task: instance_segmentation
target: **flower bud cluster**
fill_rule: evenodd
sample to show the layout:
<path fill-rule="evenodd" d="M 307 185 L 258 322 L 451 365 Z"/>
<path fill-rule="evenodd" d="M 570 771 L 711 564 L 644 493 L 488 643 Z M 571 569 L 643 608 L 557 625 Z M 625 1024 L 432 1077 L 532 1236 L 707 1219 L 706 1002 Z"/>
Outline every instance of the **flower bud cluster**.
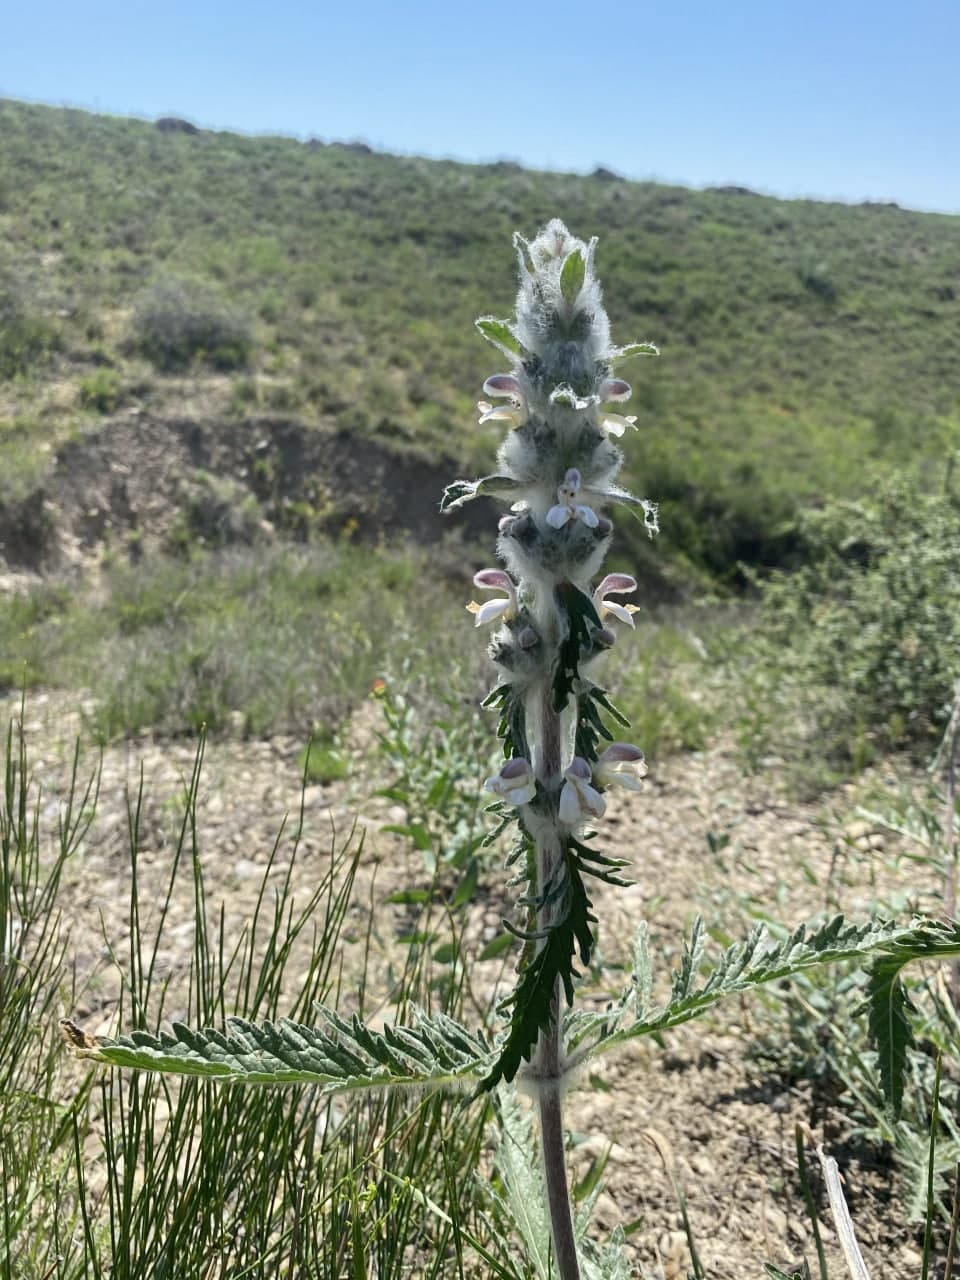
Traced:
<path fill-rule="evenodd" d="M 614 598 L 635 593 L 638 583 L 627 574 L 608 574 L 597 582 L 614 527 L 604 511 L 613 502 L 640 508 L 650 535 L 657 531 L 655 506 L 626 492 L 615 483 L 624 458 L 616 442 L 637 420 L 608 409 L 629 399 L 631 386 L 613 372 L 618 360 L 657 353 L 649 343 L 614 348 L 594 266 L 596 239 L 586 243 L 572 236 L 560 220 L 552 220 L 531 242 L 515 235 L 520 277 L 515 320 L 481 317 L 477 328 L 499 349 L 508 366 L 486 378 L 479 420 L 506 426 L 495 475 L 449 486 L 440 509 L 451 510 L 483 492 L 504 498 L 512 505 L 499 524 L 497 551 L 503 566 L 477 572 L 474 586 L 497 595 L 468 605 L 477 627 L 492 626 L 489 654 L 498 668 L 499 682 L 487 702 L 500 708 L 506 763 L 485 785 L 500 813 L 519 817 L 526 864 L 520 878 L 529 880 L 533 954 L 538 954 L 549 931 L 564 929 L 585 962 L 591 945 L 589 902 L 581 880 L 585 873 L 612 880 L 613 863 L 583 846 L 583 826 L 606 812 L 605 790 L 614 784 L 637 790 L 646 770 L 640 748 L 614 740 L 605 717 L 625 723 L 595 679 L 597 663 L 616 641 L 616 627 L 634 627 L 635 606 Z M 554 967 L 540 965 L 537 981 L 561 981 L 569 996 L 572 954 L 565 969 L 553 946 Z M 527 1057 L 530 1026 L 518 1030 L 514 1016 L 519 1049 Z M 541 1029 L 549 1015 L 549 997 L 535 1007 Z M 515 1007 L 535 1005 L 528 991 Z"/>
<path fill-rule="evenodd" d="M 613 526 L 601 509 L 612 501 L 638 502 L 614 484 L 624 457 L 614 442 L 636 419 L 609 412 L 605 406 L 629 399 L 632 387 L 612 372 L 615 361 L 626 356 L 655 353 L 649 345 L 613 348 L 599 284 L 594 273 L 595 238 L 588 244 L 572 236 L 556 218 L 531 242 L 515 236 L 520 276 L 515 322 L 483 318 L 477 324 L 509 360 L 510 368 L 486 378 L 479 420 L 505 423 L 509 429 L 499 452 L 499 474 L 477 484 L 493 492 L 506 491 L 513 498 L 511 513 L 500 520 L 497 550 L 507 569 L 485 569 L 474 577 L 476 587 L 504 594 L 469 606 L 478 626 L 497 624 L 489 652 L 516 697 L 526 699 L 555 676 L 560 646 L 570 639 L 571 622 L 557 595 L 557 585 L 566 584 L 589 597 L 592 607 L 574 656 L 578 681 L 588 681 L 590 663 L 614 644 L 616 623 L 633 627 L 635 606 L 610 598 L 635 592 L 637 584 L 628 574 L 609 574 L 591 591 L 609 544 Z M 557 712 L 565 717 L 563 778 L 572 767 L 576 697 L 569 696 Z M 649 529 L 655 531 L 655 508 L 641 501 Z M 566 779 L 567 795 L 575 782 Z"/>

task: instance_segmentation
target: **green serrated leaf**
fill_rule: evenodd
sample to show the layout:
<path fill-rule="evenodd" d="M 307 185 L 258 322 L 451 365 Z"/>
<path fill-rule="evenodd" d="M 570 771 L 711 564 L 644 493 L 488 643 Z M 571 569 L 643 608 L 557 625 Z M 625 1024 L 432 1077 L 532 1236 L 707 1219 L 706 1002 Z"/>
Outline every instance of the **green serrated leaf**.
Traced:
<path fill-rule="evenodd" d="M 575 682 L 579 679 L 579 666 L 582 649 L 591 645 L 591 631 L 602 626 L 601 621 L 591 597 L 569 582 L 560 582 L 555 589 L 555 596 L 558 607 L 567 619 L 567 633 L 559 648 L 557 664 L 553 676 L 554 710 L 559 713 L 564 710 L 573 691 Z"/>
<path fill-rule="evenodd" d="M 476 319 L 476 326 L 483 337 L 509 356 L 522 356 L 525 352 L 510 321 L 500 319 L 490 316 L 486 316 Z"/>
<path fill-rule="evenodd" d="M 656 356 L 660 354 L 659 350 L 653 343 L 639 343 L 635 342 L 616 349 L 607 356 L 607 360 L 611 365 L 615 363 L 639 356 Z"/>
<path fill-rule="evenodd" d="M 579 296 L 584 283 L 586 268 L 586 262 L 581 250 L 577 248 L 570 253 L 565 260 L 561 269 L 560 282 L 561 292 L 565 301 L 569 306 L 573 306 Z"/>
<path fill-rule="evenodd" d="M 643 1020 L 649 1010 L 652 1002 L 652 967 L 649 949 L 649 930 L 646 922 L 641 922 L 635 935 L 633 961 L 634 1005 L 636 1017 Z"/>
<path fill-rule="evenodd" d="M 550 1026 L 553 1016 L 552 1002 L 559 982 L 569 1005 L 573 1000 L 573 981 L 578 975 L 574 967 L 576 953 L 584 965 L 589 964 L 593 946 L 592 926 L 595 921 L 576 858 L 570 848 L 563 850 L 563 863 L 557 874 L 557 885 L 544 887 L 557 901 L 555 922 L 546 930 L 524 932 L 505 921 L 505 927 L 525 938 L 515 990 L 500 1003 L 501 1011 L 510 1011 L 511 1019 L 507 1037 L 499 1046 L 499 1056 L 480 1086 L 489 1091 L 501 1080 L 512 1081 L 523 1059 L 530 1060 L 540 1032 Z"/>
<path fill-rule="evenodd" d="M 672 1000 L 677 1003 L 688 996 L 699 973 L 706 941 L 706 933 L 704 923 L 701 917 L 696 917 L 690 937 L 684 941 L 679 970 L 674 973 L 672 987 Z"/>
<path fill-rule="evenodd" d="M 881 958 L 871 968 L 867 994 L 870 1034 L 877 1049 L 882 1091 L 894 1118 L 899 1119 L 901 1113 L 907 1065 L 908 1050 L 914 1041 L 908 1015 L 913 1009 L 900 978 L 900 971 L 906 961 L 895 956 Z"/>
<path fill-rule="evenodd" d="M 239 1018 L 228 1019 L 226 1031 L 210 1028 L 197 1032 L 175 1022 L 171 1033 L 136 1032 L 113 1039 L 98 1039 L 93 1046 L 77 1049 L 79 1033 L 73 1028 L 69 1041 L 79 1056 L 110 1065 L 170 1074 L 198 1076 L 230 1082 L 269 1085 L 297 1083 L 317 1085 L 322 1095 L 388 1087 L 442 1087 L 475 1080 L 489 1069 L 494 1056 L 482 1039 L 445 1015 L 419 1016 L 412 1027 L 388 1027 L 381 1033 L 366 1027 L 356 1018 L 350 1021 L 319 1005 L 320 1027 L 307 1027 L 285 1019 L 258 1025 Z"/>
<path fill-rule="evenodd" d="M 440 504 L 440 513 L 445 514 L 462 506 L 467 502 L 484 495 L 506 498 L 511 496 L 519 486 L 518 482 L 511 477 L 494 474 L 474 481 L 457 480 L 446 486 Z"/>
<path fill-rule="evenodd" d="M 764 926 L 760 925 L 743 941 L 726 948 L 712 967 L 695 979 L 693 957 L 697 949 L 695 937 L 685 945 L 682 971 L 690 970 L 690 982 L 675 977 L 675 984 L 687 992 L 647 1012 L 625 1027 L 619 1025 L 632 1000 L 630 987 L 622 994 L 617 1010 L 568 1018 L 568 1042 L 570 1046 L 592 1042 L 573 1059 L 578 1063 L 599 1053 L 608 1052 L 638 1036 L 656 1035 L 698 1017 L 727 996 L 741 993 L 823 964 L 887 955 L 901 966 L 915 959 L 945 957 L 960 954 L 960 924 L 920 921 L 904 926 L 878 919 L 851 925 L 840 916 L 816 927 L 801 925 L 782 941 L 772 942 Z"/>

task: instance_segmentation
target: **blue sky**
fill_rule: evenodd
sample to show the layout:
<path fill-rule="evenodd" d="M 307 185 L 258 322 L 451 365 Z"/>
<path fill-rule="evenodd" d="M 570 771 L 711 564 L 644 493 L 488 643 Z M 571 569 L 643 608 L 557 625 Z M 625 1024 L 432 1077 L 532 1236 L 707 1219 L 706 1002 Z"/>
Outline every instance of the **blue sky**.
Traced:
<path fill-rule="evenodd" d="M 844 199 L 891 199 L 909 207 L 960 212 L 960 0 L 832 0 L 678 0 L 570 3 L 380 2 L 294 4 L 289 0 L 118 2 L 40 0 L 28 5 L 10 0 L 0 28 L 0 95 L 138 116 L 183 115 L 203 125 L 259 133 L 365 140 L 381 150 L 475 160 L 509 157 L 539 168 L 586 171 L 602 164 L 626 176 L 701 185 L 735 183 L 778 195 Z"/>

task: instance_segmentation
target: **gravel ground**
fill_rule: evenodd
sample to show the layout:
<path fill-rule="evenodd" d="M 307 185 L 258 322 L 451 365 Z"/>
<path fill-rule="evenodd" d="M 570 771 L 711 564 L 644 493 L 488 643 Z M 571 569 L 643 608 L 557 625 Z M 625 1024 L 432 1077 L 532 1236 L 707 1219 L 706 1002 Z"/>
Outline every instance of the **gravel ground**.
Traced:
<path fill-rule="evenodd" d="M 648 1040 L 629 1047 L 570 1095 L 568 1121 L 576 1139 L 572 1162 L 578 1174 L 609 1150 L 609 1161 L 593 1229 L 639 1223 L 629 1237 L 632 1253 L 652 1274 L 682 1280 L 689 1265 L 676 1188 L 683 1189 L 703 1265 L 712 1280 L 762 1275 L 764 1259 L 784 1266 L 806 1256 L 815 1273 L 816 1259 L 797 1184 L 794 1125 L 800 1119 L 840 1158 L 863 1253 L 874 1277 L 906 1280 L 920 1275 L 920 1235 L 904 1219 L 894 1175 L 882 1152 L 850 1142 L 850 1117 L 814 1098 L 808 1083 L 788 1086 L 749 1057 L 746 1049 L 777 1015 L 761 1000 L 725 1004 L 715 1020 L 669 1034 L 662 1048 Z M 599 968 L 594 1000 L 616 984 L 637 923 L 647 918 L 662 979 L 693 917 L 734 932 L 756 903 L 790 926 L 825 908 L 858 917 L 889 895 L 935 910 L 935 902 L 918 899 L 890 844 L 854 818 L 857 793 L 852 786 L 807 806 L 785 799 L 775 762 L 763 777 L 744 778 L 728 745 L 658 763 L 641 795 L 618 794 L 604 823 L 605 852 L 632 859 L 636 884 L 622 891 L 598 886 Z M 109 960 L 99 921 L 115 952 L 123 956 L 128 934 L 128 807 L 142 777 L 141 876 L 144 903 L 157 903 L 166 885 L 197 744 L 144 739 L 104 749 L 97 819 L 69 871 L 61 905 L 82 927 L 73 932 L 79 974 L 94 977 L 73 1015 L 95 1034 L 114 1032 L 119 979 Z M 208 743 L 199 791 L 198 822 L 209 903 L 225 903 L 227 934 L 237 934 L 253 910 L 265 863 L 286 822 L 272 875 L 283 876 L 301 804 L 298 738 Z M 329 864 L 332 845 L 346 838 L 356 821 L 366 834 L 347 930 L 359 961 L 370 902 L 375 904 L 377 945 L 388 959 L 405 924 L 405 908 L 383 904 L 389 892 L 429 882 L 420 853 L 381 827 L 404 818 L 401 810 L 372 792 L 385 780 L 371 776 L 369 763 L 341 782 L 306 788 L 297 878 L 309 887 Z M 82 712 L 59 694 L 31 693 L 25 723 L 45 818 L 55 820 L 77 733 L 83 736 Z M 193 883 L 186 865 L 174 890 L 159 969 L 171 982 L 171 1013 L 192 945 Z M 473 905 L 465 936 L 478 944 L 500 932 L 507 874 L 494 864 Z M 476 965 L 475 992 L 484 1001 L 504 978 L 501 961 Z M 376 705 L 370 703 L 352 730 L 355 759 L 366 759 Z M 821 1221 L 832 1277 L 846 1274 L 825 1203 Z M 900 780 L 890 767 L 876 770 L 859 788 L 896 786 Z M 3 724 L 17 707 L 11 698 L 3 708 Z M 98 757 L 90 748 L 84 762 L 92 769 Z"/>

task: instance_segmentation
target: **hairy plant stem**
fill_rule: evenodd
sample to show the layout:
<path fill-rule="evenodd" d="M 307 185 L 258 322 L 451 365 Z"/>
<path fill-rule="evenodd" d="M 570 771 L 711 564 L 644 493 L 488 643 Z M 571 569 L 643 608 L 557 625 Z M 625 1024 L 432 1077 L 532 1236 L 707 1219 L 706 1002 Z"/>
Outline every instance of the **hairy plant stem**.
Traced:
<path fill-rule="evenodd" d="M 560 1280 L 580 1280 L 581 1274 L 578 1261 L 565 1158 L 562 1104 L 562 989 L 558 978 L 551 998 L 552 1017 L 549 1027 L 540 1032 L 534 1057 L 532 1074 L 537 1083 L 542 1155 L 552 1238 Z M 555 787 L 561 775 L 563 766 L 561 717 L 553 708 L 553 689 L 549 681 L 542 690 L 539 721 L 540 745 L 538 774 L 542 785 Z M 537 846 L 538 889 L 548 883 L 563 853 L 559 835 L 555 831 L 540 837 Z M 552 907 L 544 906 L 538 911 L 538 928 L 547 928 L 552 922 Z"/>

